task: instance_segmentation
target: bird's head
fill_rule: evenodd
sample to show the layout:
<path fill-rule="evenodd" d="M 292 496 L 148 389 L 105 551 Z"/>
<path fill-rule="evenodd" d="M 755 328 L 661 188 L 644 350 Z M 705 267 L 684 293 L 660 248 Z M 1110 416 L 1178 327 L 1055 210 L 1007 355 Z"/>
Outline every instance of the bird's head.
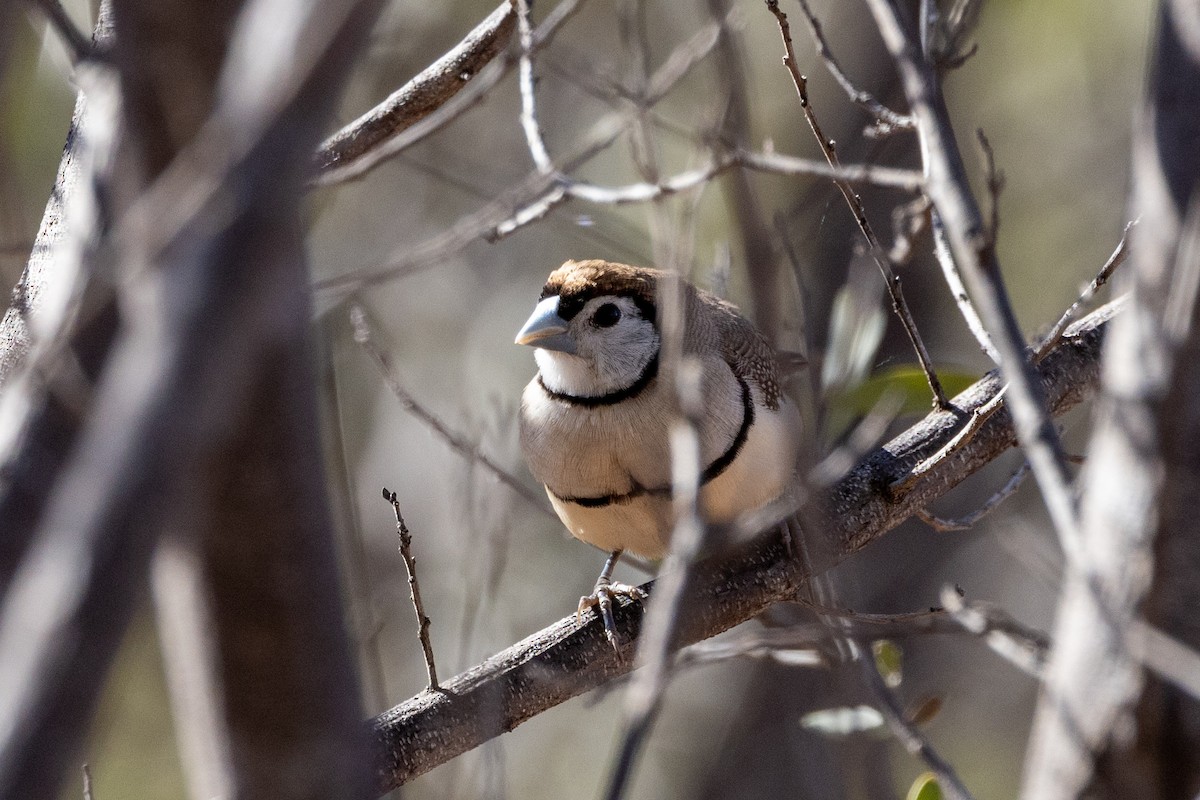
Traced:
<path fill-rule="evenodd" d="M 550 275 L 532 314 L 516 336 L 516 343 L 537 347 L 535 355 L 544 384 L 552 391 L 580 397 L 594 397 L 625 390 L 640 380 L 659 353 L 660 337 L 656 324 L 656 291 L 659 275 L 658 271 L 598 261 L 569 261 Z"/>

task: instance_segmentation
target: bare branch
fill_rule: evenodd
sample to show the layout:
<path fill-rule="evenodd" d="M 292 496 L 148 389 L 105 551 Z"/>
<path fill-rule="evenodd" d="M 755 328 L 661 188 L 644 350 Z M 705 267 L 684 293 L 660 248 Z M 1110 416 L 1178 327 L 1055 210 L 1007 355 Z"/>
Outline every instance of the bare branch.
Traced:
<path fill-rule="evenodd" d="M 917 328 L 903 293 L 901 282 L 867 219 L 862 200 L 847 182 L 834 178 L 834 182 L 848 205 L 867 243 L 872 258 L 883 276 L 893 307 L 914 349 L 933 395 L 935 408 L 949 409 L 949 401 L 932 365 L 932 361 Z M 787 15 L 779 9 L 778 0 L 767 0 L 767 8 L 776 18 L 785 48 L 784 64 L 793 80 L 805 118 L 831 168 L 838 170 L 839 161 L 833 141 L 826 137 L 817 120 L 807 93 L 807 80 L 800 72 L 796 60 Z"/>
<path fill-rule="evenodd" d="M 77 65 L 92 55 L 93 45 L 84 34 L 71 20 L 59 0 L 28 0 L 42 13 L 58 34 L 67 50 L 73 64 Z"/>
<path fill-rule="evenodd" d="M 981 637 L 992 650 L 1027 673 L 1037 678 L 1042 678 L 1051 647 L 1049 639 L 1045 634 L 1022 625 L 1002 610 L 993 606 L 977 603 L 966 603 L 953 586 L 943 587 L 940 597 L 942 605 L 956 623 L 973 635 Z"/>
<path fill-rule="evenodd" d="M 149 560 L 173 499 L 197 495 L 205 468 L 242 445 L 246 475 L 271 477 L 257 482 L 229 468 L 224 522 L 234 523 L 218 530 L 263 558 L 239 562 L 255 572 L 254 607 L 232 625 L 252 625 L 274 611 L 288 581 L 262 582 L 260 569 L 295 577 L 306 591 L 288 594 L 283 604 L 290 611 L 302 604 L 304 623 L 276 612 L 257 646 L 284 630 L 305 635 L 252 664 L 230 658 L 225 689 L 227 724 L 247 723 L 253 709 L 271 708 L 255 720 L 273 732 L 240 756 L 237 795 L 356 797 L 363 784 L 355 731 L 356 688 L 337 606 L 337 587 L 321 507 L 319 452 L 305 347 L 308 317 L 298 207 L 305 155 L 315 138 L 311 124 L 326 118 L 365 32 L 373 3 L 327 2 L 316 19 L 309 4 L 252 2 L 234 24 L 236 4 L 208 7 L 128 1 L 121 6 L 121 31 L 113 55 L 122 73 L 125 122 L 162 147 L 127 153 L 155 177 L 156 193 L 127 171 L 124 188 L 138 196 L 104 244 L 121 270 L 113 276 L 127 317 L 107 355 L 84 426 L 66 462 L 44 477 L 53 488 L 27 554 L 0 602 L 0 658 L 6 679 L 0 687 L 0 796 L 52 796 L 84 735 L 112 657 L 144 587 Z M 151 99 L 185 74 L 214 105 L 184 110 L 192 122 L 183 141 L 204 142 L 204 120 L 220 131 L 230 160 L 190 159 L 180 171 L 204 180 L 179 186 L 170 181 L 175 154 L 150 118 L 180 107 L 153 108 Z M 288 760 L 278 747 L 283 739 L 324 753 L 320 772 Z M 203 39 L 204 47 L 163 62 L 158 60 L 175 36 Z M 264 23 L 274 25 L 276 47 L 243 60 Z M 153 30 L 159 50 L 134 46 L 148 38 L 143 13 L 165 22 Z M 215 85 L 225 44 L 232 33 L 226 87 Z M 187 24 L 197 17 L 226 34 L 205 38 Z M 233 691 L 253 685 L 255 705 L 238 705 Z M 169 219 L 158 240 L 144 212 Z M 196 527 L 222 521 L 205 512 L 188 520 Z M 299 503 L 278 490 L 280 481 L 296 492 Z M 304 703 L 271 702 L 282 694 Z M 134 92 L 130 72 L 142 82 Z M 264 358 L 273 369 L 258 372 Z"/>
<path fill-rule="evenodd" d="M 392 393 L 406 410 L 425 424 L 455 451 L 473 462 L 480 464 L 503 484 L 537 510 L 550 517 L 554 517 L 553 511 L 547 506 L 545 498 L 532 490 L 516 477 L 504 469 L 464 436 L 451 430 L 444 422 L 421 404 L 402 386 L 387 355 L 376 343 L 362 307 L 354 305 L 350 314 L 356 342 L 360 345 L 375 365 Z"/>
<path fill-rule="evenodd" d="M 435 266 L 474 241 L 496 241 L 543 217 L 578 194 L 580 199 L 605 204 L 620 204 L 651 201 L 663 195 L 699 187 L 723 171 L 741 166 L 770 174 L 827 178 L 839 177 L 851 183 L 865 183 L 914 192 L 921 184 L 920 175 L 910 170 L 869 165 L 843 165 L 833 169 L 826 163 L 786 155 L 733 151 L 719 157 L 709 165 L 674 176 L 657 185 L 640 183 L 619 187 L 601 187 L 587 183 L 566 182 L 535 173 L 516 189 L 511 196 L 501 198 L 462 218 L 443 232 L 415 245 L 407 245 L 393 258 L 382 264 L 358 269 L 316 283 L 314 288 L 321 293 L 352 293 L 386 281 L 399 279 Z M 608 146 L 620 135 L 621 129 L 615 116 L 600 120 L 593 138 L 562 170 L 569 171 Z"/>
<path fill-rule="evenodd" d="M 437 98 L 439 85 L 461 83 L 463 72 L 446 71 L 442 79 L 437 62 L 391 96 L 397 100 L 392 111 L 399 119 L 406 119 L 412 106 L 432 105 L 426 115 L 364 149 L 350 162 L 323 170 L 313 181 L 315 185 L 326 186 L 360 178 L 381 164 L 442 128 L 480 101 L 508 72 L 517 62 L 516 56 L 500 47 L 485 60 L 475 64 L 470 52 L 482 57 L 497 42 L 490 39 L 488 31 L 495 33 L 485 20 L 464 42 L 471 41 L 477 31 L 485 35 L 463 51 L 456 47 L 448 56 L 458 53 L 467 59 L 467 67 L 482 65 L 482 69 L 472 69 L 469 81 L 448 95 Z M 562 0 L 533 33 L 533 50 L 549 45 L 557 31 L 577 10 L 583 0 Z M 332 137 L 337 138 L 344 134 L 351 139 L 356 136 L 357 122 Z M 515 15 L 508 13 L 504 40 L 510 39 Z M 386 110 L 392 98 L 363 117 L 362 121 Z M 492 15 L 511 7 L 510 0 L 506 0 Z M 318 152 L 318 162 L 330 140 Z"/>
<path fill-rule="evenodd" d="M 1197 529 L 1200 486 L 1196 441 L 1200 441 L 1200 194 L 1200 150 L 1195 146 L 1200 107 L 1200 9 L 1195 2 L 1160 2 L 1145 98 L 1134 115 L 1131 204 L 1140 221 L 1131 239 L 1132 270 L 1124 276 L 1132 286 L 1127 309 L 1112 330 L 1082 488 L 1085 558 L 1067 564 L 1054 633 L 1055 648 L 1034 719 L 1022 783 L 1022 798 L 1194 796 L 1200 783 L 1200 761 L 1176 755 L 1200 752 L 1200 711 L 1194 679 L 1181 681 L 1177 671 L 1164 680 L 1142 669 L 1157 644 L 1178 643 L 1179 660 L 1171 659 L 1163 666 L 1195 669 L 1194 651 L 1200 644 L 1196 623 Z"/>
<path fill-rule="evenodd" d="M 378 105 L 325 140 L 318 148 L 314 156 L 315 167 L 322 172 L 342 171 L 440 108 L 466 86 L 489 63 L 504 50 L 514 30 L 516 19 L 512 1 L 504 1 L 457 45 Z"/>
<path fill-rule="evenodd" d="M 1064 313 L 1035 349 L 1035 358 L 1040 359 L 1044 353 L 1055 346 L 1081 307 L 1090 301 L 1107 283 L 1114 272 L 1128 257 L 1128 243 L 1131 230 L 1137 223 L 1137 219 L 1128 223 L 1116 248 L 1096 276 L 1083 290 L 1078 297 Z"/>
<path fill-rule="evenodd" d="M 670 550 L 664 564 L 662 576 L 656 581 L 657 599 L 648 612 L 638 647 L 639 670 L 626 690 L 623 709 L 622 738 L 605 794 L 608 800 L 621 800 L 632 776 L 634 765 L 660 707 L 673 665 L 672 657 L 677 645 L 675 639 L 683 615 L 691 612 L 684 602 L 691 575 L 706 537 L 706 527 L 698 509 L 701 480 L 701 455 L 698 428 L 703 407 L 699 363 L 685 358 L 677 361 L 676 378 L 681 416 L 672 427 L 670 435 L 673 510 L 675 518 Z"/>
<path fill-rule="evenodd" d="M 521 53 L 519 61 L 519 82 L 521 98 L 521 122 L 529 151 L 535 165 L 539 172 L 549 175 L 555 171 L 548 152 L 537 116 L 533 70 L 533 60 L 534 44 L 530 13 L 529 0 L 512 0 L 511 5 L 516 5 L 521 46 Z"/>
<path fill-rule="evenodd" d="M 399 542 L 399 550 L 405 565 L 410 592 L 410 597 L 418 623 L 418 633 L 424 656 L 428 680 L 427 690 L 435 691 L 439 688 L 434 655 L 429 633 L 431 621 L 425 611 L 420 592 L 416 571 L 416 562 L 412 552 L 412 536 L 408 530 L 401 512 L 400 504 L 396 492 L 391 492 L 385 487 L 383 491 L 383 497 L 393 508 L 397 522 L 397 531 Z"/>
<path fill-rule="evenodd" d="M 941 533 L 968 530 L 997 507 L 1017 490 L 1023 481 L 1029 470 L 1028 462 L 1024 462 L 1013 474 L 1002 488 L 989 498 L 980 508 L 961 518 L 949 520 L 938 517 L 923 509 L 915 515 L 935 530 Z"/>
<path fill-rule="evenodd" d="M 842 69 L 826 39 L 820 22 L 810 7 L 808 0 L 798 0 L 817 47 L 818 55 L 823 59 L 829 72 L 847 94 L 851 101 L 863 108 L 875 117 L 875 125 L 873 131 L 878 135 L 886 135 L 897 130 L 912 130 L 915 126 L 912 118 L 898 113 L 885 106 L 870 93 L 855 86 Z"/>
<path fill-rule="evenodd" d="M 963 280 L 1000 355 L 1000 366 L 1009 385 L 1009 393 L 1019 438 L 1031 464 L 1067 558 L 1082 559 L 1081 535 L 1062 443 L 1048 413 L 1034 365 L 1027 356 L 1025 343 L 1006 291 L 995 249 L 989 238 L 979 207 L 971 191 L 962 159 L 936 75 L 908 34 L 895 0 L 867 0 L 884 41 L 897 64 L 903 86 L 917 124 L 927 176 L 927 192 L 943 222 L 955 263 L 963 272 Z"/>
<path fill-rule="evenodd" d="M 631 665 L 608 645 L 601 622 L 594 618 L 580 628 L 573 614 L 445 683 L 439 693 L 424 692 L 374 719 L 380 789 L 391 789 L 568 699 L 629 671 Z M 905 497 L 894 497 L 884 487 L 953 437 L 959 418 L 948 412 L 936 412 L 874 452 L 821 496 L 832 554 L 816 567 L 823 569 L 863 547 L 948 490 L 1015 443 L 1011 419 L 998 412 L 969 443 L 925 476 Z M 809 575 L 790 556 L 787 545 L 772 532 L 722 558 L 699 563 L 684 599 L 693 612 L 680 618 L 679 641 L 683 645 L 709 637 L 754 616 L 772 604 L 793 598 Z M 1097 377 L 1100 345 L 1112 309 L 1104 308 L 1085 318 L 1038 368 L 1055 412 L 1061 414 L 1081 400 Z M 991 373 L 954 399 L 968 413 L 988 402 L 1001 388 L 1000 376 Z M 627 642 L 640 628 L 642 602 L 622 604 L 617 610 L 617 624 Z M 763 531 L 774 521 L 768 518 L 753 527 Z"/>
<path fill-rule="evenodd" d="M 867 684 L 876 699 L 876 704 L 893 734 L 911 755 L 921 758 L 937 777 L 938 783 L 945 795 L 953 800 L 974 800 L 958 776 L 952 765 L 941 756 L 917 726 L 913 723 L 900 705 L 895 693 L 887 686 L 878 670 L 875 659 L 870 655 L 870 648 L 851 641 L 852 650 L 861 667 Z"/>

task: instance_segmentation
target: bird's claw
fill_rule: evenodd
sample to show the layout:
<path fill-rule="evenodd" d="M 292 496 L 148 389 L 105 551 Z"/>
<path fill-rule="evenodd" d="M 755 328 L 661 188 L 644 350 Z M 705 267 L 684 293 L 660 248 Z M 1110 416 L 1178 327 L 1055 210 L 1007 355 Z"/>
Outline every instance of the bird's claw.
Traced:
<path fill-rule="evenodd" d="M 582 617 L 586 608 L 598 607 L 604 626 L 606 638 L 619 655 L 621 642 L 617 630 L 613 611 L 615 598 L 625 597 L 631 600 L 641 600 L 648 597 L 648 593 L 636 586 L 606 581 L 598 581 L 591 595 L 581 597 L 577 611 L 577 623 L 582 625 Z"/>

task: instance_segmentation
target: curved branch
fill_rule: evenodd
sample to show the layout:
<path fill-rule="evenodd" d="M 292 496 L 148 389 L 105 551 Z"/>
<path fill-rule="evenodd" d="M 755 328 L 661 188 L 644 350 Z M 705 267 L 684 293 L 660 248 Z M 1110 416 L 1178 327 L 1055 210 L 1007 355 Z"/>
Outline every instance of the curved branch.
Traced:
<path fill-rule="evenodd" d="M 623 604 L 615 611 L 626 652 L 619 656 L 605 638 L 602 624 L 594 617 L 580 627 L 572 615 L 506 649 L 433 691 L 427 690 L 373 719 L 379 789 L 387 791 L 567 700 L 629 671 L 642 615 L 641 602 Z M 993 398 L 1003 385 L 998 374 L 992 371 L 953 400 L 956 411 L 934 412 L 868 456 L 825 493 L 820 501 L 826 512 L 823 534 L 826 552 L 815 554 L 816 570 L 826 569 L 884 534 L 1015 444 L 1013 425 L 1006 408 L 993 415 L 970 441 L 931 468 L 900 498 L 887 488 L 939 450 L 970 414 Z M 756 539 L 718 560 L 703 561 L 693 574 L 686 605 L 693 612 L 680 619 L 679 640 L 682 646 L 707 638 L 752 618 L 776 602 L 791 600 L 810 575 L 790 557 L 788 545 L 773 534 Z M 1097 381 L 1101 341 L 1117 306 L 1114 302 L 1098 310 L 1070 328 L 1066 337 L 1037 367 L 1052 412 L 1060 415 L 1079 402 Z"/>
<path fill-rule="evenodd" d="M 516 17 L 511 1 L 504 1 L 456 46 L 375 107 L 325 140 L 318 148 L 314 156 L 315 165 L 320 172 L 343 167 L 367 154 L 383 142 L 397 135 L 433 112 L 457 93 L 506 47 L 515 27 Z"/>

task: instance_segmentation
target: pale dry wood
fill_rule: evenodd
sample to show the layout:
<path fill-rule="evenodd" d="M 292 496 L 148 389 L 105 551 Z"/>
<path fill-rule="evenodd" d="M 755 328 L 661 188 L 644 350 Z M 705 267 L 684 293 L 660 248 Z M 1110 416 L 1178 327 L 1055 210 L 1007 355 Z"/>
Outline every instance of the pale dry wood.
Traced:
<path fill-rule="evenodd" d="M 1068 564 L 1053 634 L 1055 645 L 1034 720 L 1021 795 L 1025 800 L 1084 798 L 1158 800 L 1195 797 L 1200 790 L 1200 702 L 1193 696 L 1195 653 L 1200 647 L 1200 628 L 1196 623 L 1196 586 L 1200 576 L 1200 540 L 1196 520 L 1200 496 L 1200 284 L 1200 8 L 1195 0 L 1166 0 L 1159 4 L 1157 39 L 1144 101 L 1134 125 L 1132 206 L 1140 221 L 1131 239 L 1131 269 L 1123 276 L 1132 287 L 1127 308 L 1113 325 L 1083 484 L 1084 562 Z M 1162 655 L 1146 644 L 1173 640 L 1173 656 L 1164 663 L 1146 657 Z M 1158 674 L 1146 675 L 1143 661 Z"/>

